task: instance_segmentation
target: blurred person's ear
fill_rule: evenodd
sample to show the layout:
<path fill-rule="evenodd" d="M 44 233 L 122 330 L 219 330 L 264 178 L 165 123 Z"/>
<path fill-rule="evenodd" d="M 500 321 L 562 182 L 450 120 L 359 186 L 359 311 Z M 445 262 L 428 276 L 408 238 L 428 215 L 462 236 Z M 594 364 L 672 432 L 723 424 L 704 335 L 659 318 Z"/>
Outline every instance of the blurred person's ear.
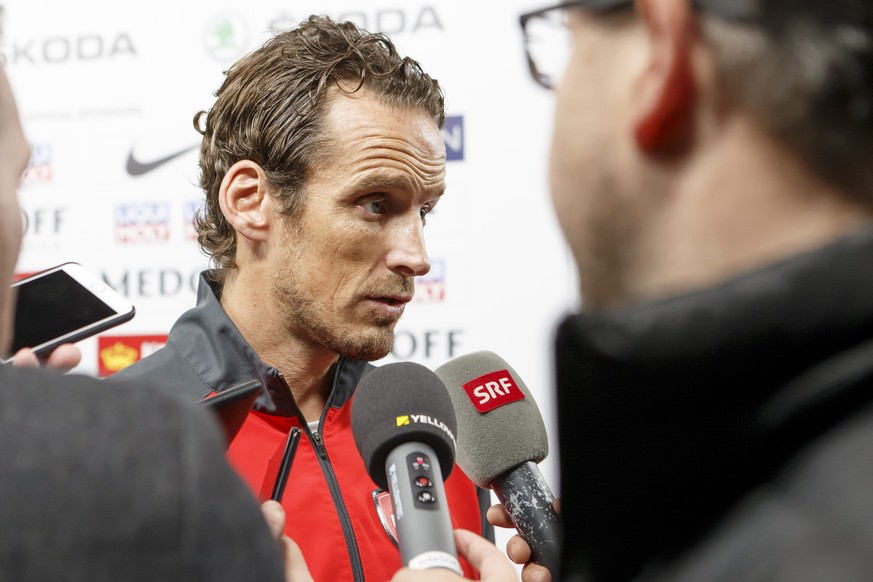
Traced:
<path fill-rule="evenodd" d="M 693 46 L 694 22 L 692 8 L 688 0 L 638 0 L 637 8 L 648 34 L 649 52 L 646 66 L 635 87 L 638 98 L 635 125 L 635 135 L 638 146 L 645 153 L 655 156 L 667 156 L 684 151 L 690 144 L 696 92 L 694 75 L 691 59 L 691 51 Z"/>

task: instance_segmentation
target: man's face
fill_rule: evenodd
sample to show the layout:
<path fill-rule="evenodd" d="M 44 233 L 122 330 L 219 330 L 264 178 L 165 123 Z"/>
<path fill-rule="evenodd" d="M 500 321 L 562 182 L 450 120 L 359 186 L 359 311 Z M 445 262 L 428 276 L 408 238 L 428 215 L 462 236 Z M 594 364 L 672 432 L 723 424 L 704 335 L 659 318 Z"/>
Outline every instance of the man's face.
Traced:
<path fill-rule="evenodd" d="M 597 307 L 613 302 L 623 291 L 623 281 L 628 267 L 628 254 L 642 216 L 642 207 L 633 192 L 635 164 L 632 142 L 633 94 L 632 75 L 643 63 L 635 36 L 639 29 L 630 24 L 633 15 L 593 16 L 581 10 L 569 9 L 568 15 L 569 26 L 574 39 L 574 49 L 565 73 L 558 85 L 556 113 L 550 162 L 550 183 L 553 203 L 559 223 L 577 262 L 584 301 L 588 306 Z"/>
<path fill-rule="evenodd" d="M 430 267 L 423 240 L 424 217 L 434 208 L 445 188 L 445 146 L 435 121 L 424 112 L 397 109 L 380 103 L 365 90 L 351 95 L 336 92 L 327 112 L 326 129 L 334 144 L 316 165 L 305 186 L 303 210 L 297 216 L 278 218 L 277 227 L 282 229 L 272 282 L 273 294 L 287 320 L 286 327 L 296 337 L 352 358 L 372 360 L 386 356 L 393 344 L 393 330 L 413 292 L 413 277 L 427 273 Z"/>

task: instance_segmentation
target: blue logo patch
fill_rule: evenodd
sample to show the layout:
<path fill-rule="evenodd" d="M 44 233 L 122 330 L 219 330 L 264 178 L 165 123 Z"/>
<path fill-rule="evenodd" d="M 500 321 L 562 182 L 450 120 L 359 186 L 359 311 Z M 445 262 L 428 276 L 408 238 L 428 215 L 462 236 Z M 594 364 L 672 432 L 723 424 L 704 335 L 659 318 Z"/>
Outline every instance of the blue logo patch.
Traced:
<path fill-rule="evenodd" d="M 459 115 L 457 116 L 447 116 L 442 130 L 442 134 L 446 148 L 446 157 L 447 161 L 457 161 L 464 160 L 464 117 Z"/>

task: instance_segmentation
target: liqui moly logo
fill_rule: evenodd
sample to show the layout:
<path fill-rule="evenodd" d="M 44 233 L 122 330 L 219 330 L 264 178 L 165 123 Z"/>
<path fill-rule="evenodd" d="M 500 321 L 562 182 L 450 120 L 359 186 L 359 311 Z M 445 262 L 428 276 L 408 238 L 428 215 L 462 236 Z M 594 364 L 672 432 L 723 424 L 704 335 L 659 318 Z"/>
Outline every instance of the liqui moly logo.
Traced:
<path fill-rule="evenodd" d="M 117 206 L 115 212 L 115 241 L 122 244 L 133 243 L 143 243 L 166 242 L 170 237 L 170 204 L 165 202 L 147 202 L 149 203 L 123 204 Z"/>
<path fill-rule="evenodd" d="M 468 397 L 478 412 L 485 413 L 504 405 L 524 399 L 525 395 L 516 384 L 509 372 L 505 370 L 499 370 L 484 375 L 464 384 L 463 387 Z"/>

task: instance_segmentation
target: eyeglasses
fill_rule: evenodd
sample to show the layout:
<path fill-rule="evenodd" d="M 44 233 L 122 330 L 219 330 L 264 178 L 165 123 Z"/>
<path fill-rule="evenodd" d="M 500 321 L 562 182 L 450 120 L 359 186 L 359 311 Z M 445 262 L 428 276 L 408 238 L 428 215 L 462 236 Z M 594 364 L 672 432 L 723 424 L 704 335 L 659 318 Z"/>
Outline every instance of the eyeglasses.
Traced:
<path fill-rule="evenodd" d="M 561 78 L 568 62 L 573 48 L 572 36 L 567 24 L 567 10 L 572 9 L 582 9 L 594 14 L 603 15 L 634 7 L 634 0 L 572 0 L 522 14 L 519 19 L 522 30 L 525 49 L 530 72 L 536 82 L 547 89 L 553 90 Z M 750 22 L 758 19 L 758 0 L 691 0 L 692 4 L 698 8 L 730 21 L 739 22 Z"/>

